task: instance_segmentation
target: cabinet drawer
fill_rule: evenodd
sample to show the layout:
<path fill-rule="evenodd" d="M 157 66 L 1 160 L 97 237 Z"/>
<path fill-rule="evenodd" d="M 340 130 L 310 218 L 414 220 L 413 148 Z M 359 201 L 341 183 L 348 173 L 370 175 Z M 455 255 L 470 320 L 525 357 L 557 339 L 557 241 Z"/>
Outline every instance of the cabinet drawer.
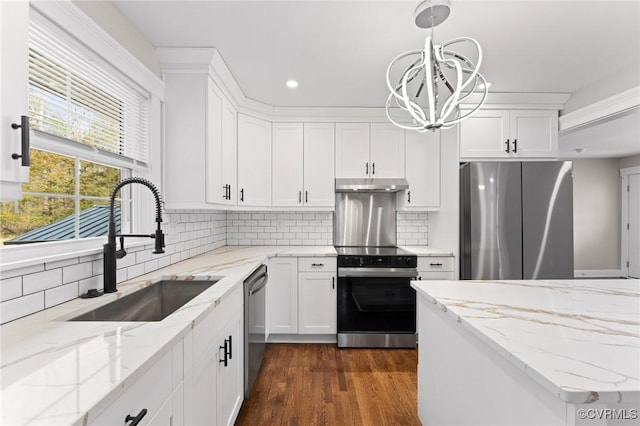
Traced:
<path fill-rule="evenodd" d="M 418 271 L 418 280 L 454 280 L 455 273 L 452 271 Z"/>
<path fill-rule="evenodd" d="M 123 394 L 94 420 L 88 423 L 93 426 L 102 425 L 116 425 L 125 424 L 126 415 L 136 416 L 143 408 L 147 409 L 147 413 L 140 423 L 140 425 L 148 424 L 159 410 L 166 399 L 172 394 L 172 351 L 169 350 L 152 366 L 137 379 Z"/>
<path fill-rule="evenodd" d="M 418 257 L 417 263 L 417 267 L 418 271 L 454 271 L 454 257 L 446 257 L 426 256 L 424 257 Z"/>
<path fill-rule="evenodd" d="M 335 257 L 299 257 L 298 260 L 298 272 L 335 272 L 337 269 L 337 262 Z"/>

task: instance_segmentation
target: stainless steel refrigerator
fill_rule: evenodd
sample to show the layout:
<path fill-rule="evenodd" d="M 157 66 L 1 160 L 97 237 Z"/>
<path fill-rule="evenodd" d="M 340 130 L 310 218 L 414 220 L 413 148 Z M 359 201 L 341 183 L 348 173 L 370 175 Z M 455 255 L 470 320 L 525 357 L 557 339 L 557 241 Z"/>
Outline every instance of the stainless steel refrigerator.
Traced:
<path fill-rule="evenodd" d="M 572 279 L 574 275 L 573 248 L 573 187 L 572 162 L 549 161 L 545 162 L 476 162 L 461 164 L 460 171 L 460 254 L 460 278 L 481 280 L 502 279 Z"/>

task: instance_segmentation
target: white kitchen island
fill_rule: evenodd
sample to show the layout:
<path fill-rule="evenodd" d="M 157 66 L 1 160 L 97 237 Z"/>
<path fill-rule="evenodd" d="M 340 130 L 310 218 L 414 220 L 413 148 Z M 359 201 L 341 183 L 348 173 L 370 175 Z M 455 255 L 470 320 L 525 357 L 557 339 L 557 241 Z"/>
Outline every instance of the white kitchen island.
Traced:
<path fill-rule="evenodd" d="M 524 281 L 415 281 L 411 284 L 417 290 L 418 329 L 419 333 L 418 408 L 420 419 L 424 425 L 640 425 L 640 280 L 531 280 Z"/>

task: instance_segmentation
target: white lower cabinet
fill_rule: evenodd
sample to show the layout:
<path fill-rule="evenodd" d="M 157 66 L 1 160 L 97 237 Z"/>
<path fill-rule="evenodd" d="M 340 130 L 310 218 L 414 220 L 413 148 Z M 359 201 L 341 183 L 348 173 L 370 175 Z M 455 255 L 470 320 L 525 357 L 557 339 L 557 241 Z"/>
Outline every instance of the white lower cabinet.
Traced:
<path fill-rule="evenodd" d="M 306 257 L 294 258 L 277 257 L 270 259 L 269 270 L 268 299 L 267 297 L 269 333 L 281 335 L 314 334 L 319 335 L 336 333 L 337 305 L 336 258 L 330 257 Z"/>
<path fill-rule="evenodd" d="M 241 407 L 244 397 L 244 391 L 243 336 L 243 312 L 242 307 L 233 314 L 218 336 L 217 367 L 217 375 L 216 382 L 217 386 L 216 397 L 216 426 L 233 425 Z"/>
<path fill-rule="evenodd" d="M 296 257 L 274 257 L 269 260 L 268 270 L 269 276 L 267 288 L 267 304 L 268 330 L 269 334 L 298 334 L 298 262 Z"/>
<path fill-rule="evenodd" d="M 298 330 L 299 334 L 336 334 L 337 310 L 336 271 L 333 272 L 299 272 L 298 277 Z"/>
<path fill-rule="evenodd" d="M 188 349 L 185 343 L 185 368 L 184 391 L 184 425 L 233 425 L 238 414 L 244 397 L 243 306 L 243 289 L 240 284 L 236 289 L 222 299 L 215 310 L 194 327 L 192 334 L 192 348 Z M 191 368 L 186 364 L 192 362 Z"/>
<path fill-rule="evenodd" d="M 448 256 L 419 256 L 417 262 L 418 280 L 455 280 L 454 263 L 454 257 Z"/>
<path fill-rule="evenodd" d="M 142 416 L 138 426 L 153 424 L 149 422 L 164 409 L 164 417 L 171 417 L 171 405 L 167 408 L 164 407 L 165 403 L 170 401 L 172 393 L 172 352 L 168 351 L 162 358 L 153 365 L 113 403 L 97 417 L 88 423 L 95 426 L 102 425 L 109 426 L 130 424 L 132 420 L 126 421 L 127 416 L 135 417 Z"/>

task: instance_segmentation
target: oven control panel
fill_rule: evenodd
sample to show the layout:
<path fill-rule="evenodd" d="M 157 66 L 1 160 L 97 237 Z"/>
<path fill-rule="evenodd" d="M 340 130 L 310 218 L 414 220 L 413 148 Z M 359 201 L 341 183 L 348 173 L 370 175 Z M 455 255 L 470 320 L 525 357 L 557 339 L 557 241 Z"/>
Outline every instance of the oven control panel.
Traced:
<path fill-rule="evenodd" d="M 417 268 L 417 256 L 369 256 L 347 255 L 340 255 L 338 258 L 338 267 L 374 267 L 397 268 Z"/>

